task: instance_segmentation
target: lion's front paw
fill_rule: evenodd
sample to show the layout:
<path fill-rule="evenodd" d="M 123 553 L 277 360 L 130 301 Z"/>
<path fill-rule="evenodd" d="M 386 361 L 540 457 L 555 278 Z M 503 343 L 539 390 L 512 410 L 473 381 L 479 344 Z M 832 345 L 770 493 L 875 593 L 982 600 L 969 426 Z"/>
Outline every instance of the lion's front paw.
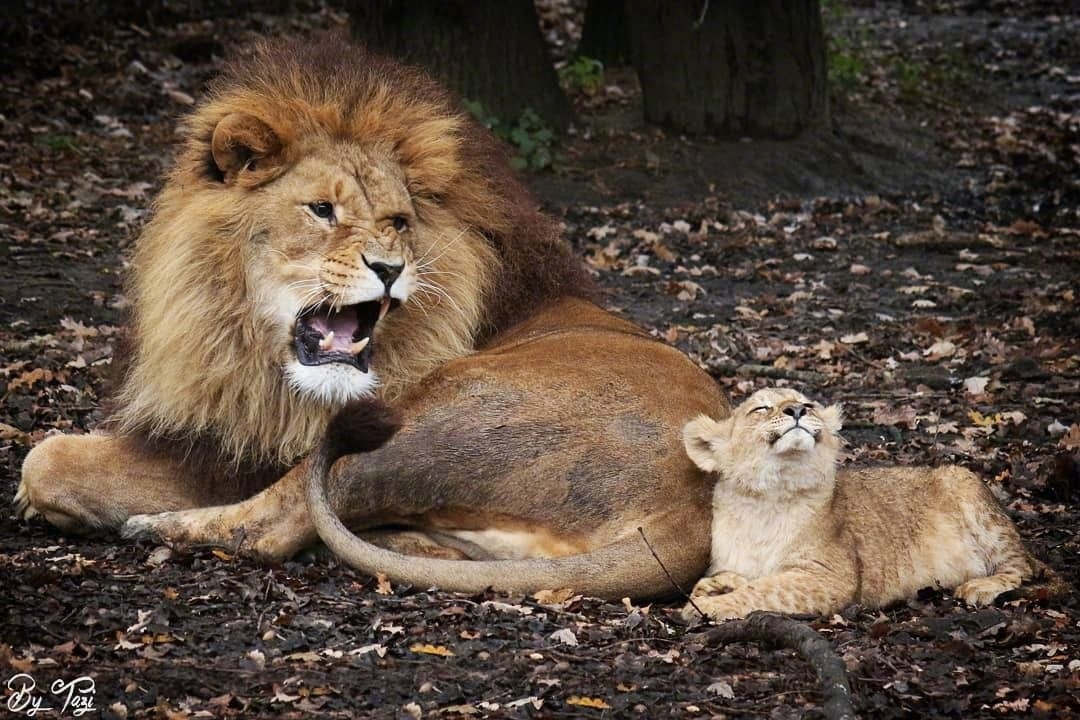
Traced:
<path fill-rule="evenodd" d="M 233 506 L 204 508 L 130 516 L 121 527 L 120 534 L 127 539 L 150 539 L 185 545 L 218 547 L 266 562 L 277 562 L 293 555 L 313 540 L 314 531 L 297 533 L 287 522 L 275 525 L 245 521 L 239 505 Z"/>
<path fill-rule="evenodd" d="M 984 606 L 992 604 L 997 597 L 1001 594 L 1019 587 L 1021 583 L 1020 577 L 1007 574 L 1000 574 L 987 577 L 972 579 L 958 586 L 953 592 L 954 596 L 972 606 Z"/>
<path fill-rule="evenodd" d="M 146 539 L 176 541 L 184 540 L 180 524 L 176 518 L 177 512 L 163 512 L 161 513 L 133 515 L 124 522 L 120 529 L 120 535 L 127 539 Z"/>
<path fill-rule="evenodd" d="M 700 597 L 714 596 L 732 592 L 748 584 L 749 580 L 745 577 L 736 573 L 723 571 L 713 575 L 707 576 L 699 580 L 695 585 L 690 596 L 696 600 Z"/>

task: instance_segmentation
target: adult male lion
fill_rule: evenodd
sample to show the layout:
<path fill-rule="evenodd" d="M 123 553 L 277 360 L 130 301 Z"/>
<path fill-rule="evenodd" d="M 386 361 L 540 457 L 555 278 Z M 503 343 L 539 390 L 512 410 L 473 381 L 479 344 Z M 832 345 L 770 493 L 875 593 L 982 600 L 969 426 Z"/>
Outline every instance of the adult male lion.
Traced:
<path fill-rule="evenodd" d="M 317 539 L 304 500 L 305 455 L 323 434 L 330 417 L 349 400 L 377 394 L 401 409 L 404 429 L 377 453 L 346 456 L 334 466 L 329 496 L 347 499 L 345 488 L 365 487 L 363 502 L 333 508 L 354 526 L 376 533 L 391 548 L 478 559 L 463 563 L 454 589 L 569 587 L 606 597 L 661 595 L 671 587 L 638 535 L 640 525 L 677 579 L 688 583 L 700 576 L 708 560 L 710 484 L 681 451 L 680 429 L 685 420 L 725 403 L 711 379 L 682 355 L 586 301 L 590 285 L 578 264 L 512 174 L 493 138 L 460 112 L 438 86 L 415 71 L 330 38 L 314 43 L 267 43 L 231 64 L 184 126 L 184 144 L 134 252 L 131 280 L 133 350 L 107 434 L 50 437 L 27 456 L 16 500 L 24 516 L 40 515 L 63 530 L 153 533 L 181 541 L 230 543 L 266 559 L 284 558 Z M 495 581 L 471 571 L 496 568 Z"/>

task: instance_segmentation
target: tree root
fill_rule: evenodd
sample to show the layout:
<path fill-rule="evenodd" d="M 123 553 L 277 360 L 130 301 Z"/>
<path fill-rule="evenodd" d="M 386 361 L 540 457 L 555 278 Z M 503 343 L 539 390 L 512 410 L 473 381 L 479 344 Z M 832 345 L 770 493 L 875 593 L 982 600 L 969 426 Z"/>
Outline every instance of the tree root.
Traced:
<path fill-rule="evenodd" d="M 706 645 L 742 642 L 767 643 L 794 650 L 811 665 L 817 675 L 823 698 L 822 710 L 829 720 L 855 720 L 857 716 L 852 705 L 850 687 L 845 666 L 828 641 L 806 624 L 782 615 L 762 612 L 754 612 L 744 619 L 725 622 L 700 633 L 694 637 Z"/>

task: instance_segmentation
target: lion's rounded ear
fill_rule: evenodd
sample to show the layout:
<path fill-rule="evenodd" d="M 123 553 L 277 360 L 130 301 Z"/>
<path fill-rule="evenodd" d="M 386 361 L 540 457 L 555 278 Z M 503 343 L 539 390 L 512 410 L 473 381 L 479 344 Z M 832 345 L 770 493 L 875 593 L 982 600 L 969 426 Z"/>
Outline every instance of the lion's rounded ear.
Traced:
<path fill-rule="evenodd" d="M 227 180 L 234 178 L 243 170 L 254 172 L 265 168 L 259 165 L 271 160 L 282 151 L 282 141 L 270 126 L 257 117 L 244 113 L 232 113 L 221 119 L 215 127 L 211 141 L 211 149 L 214 162 L 218 169 Z"/>
<path fill-rule="evenodd" d="M 707 472 L 714 472 L 718 469 L 717 450 L 726 444 L 724 426 L 706 415 L 700 415 L 686 424 L 683 430 L 684 447 L 691 460 L 701 469 Z"/>

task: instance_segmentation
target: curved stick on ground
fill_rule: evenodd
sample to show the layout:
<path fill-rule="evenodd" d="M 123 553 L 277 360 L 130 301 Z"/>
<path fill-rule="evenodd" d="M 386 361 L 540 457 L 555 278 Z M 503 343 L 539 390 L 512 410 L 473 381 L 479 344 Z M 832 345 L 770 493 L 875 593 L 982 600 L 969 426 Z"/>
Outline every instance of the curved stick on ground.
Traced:
<path fill-rule="evenodd" d="M 828 720 L 855 720 L 857 716 L 851 701 L 851 692 L 845 666 L 828 641 L 806 624 L 782 615 L 756 611 L 743 620 L 728 621 L 696 635 L 705 645 L 741 642 L 769 643 L 794 650 L 812 666 L 818 678 L 823 698 L 823 711 Z"/>

